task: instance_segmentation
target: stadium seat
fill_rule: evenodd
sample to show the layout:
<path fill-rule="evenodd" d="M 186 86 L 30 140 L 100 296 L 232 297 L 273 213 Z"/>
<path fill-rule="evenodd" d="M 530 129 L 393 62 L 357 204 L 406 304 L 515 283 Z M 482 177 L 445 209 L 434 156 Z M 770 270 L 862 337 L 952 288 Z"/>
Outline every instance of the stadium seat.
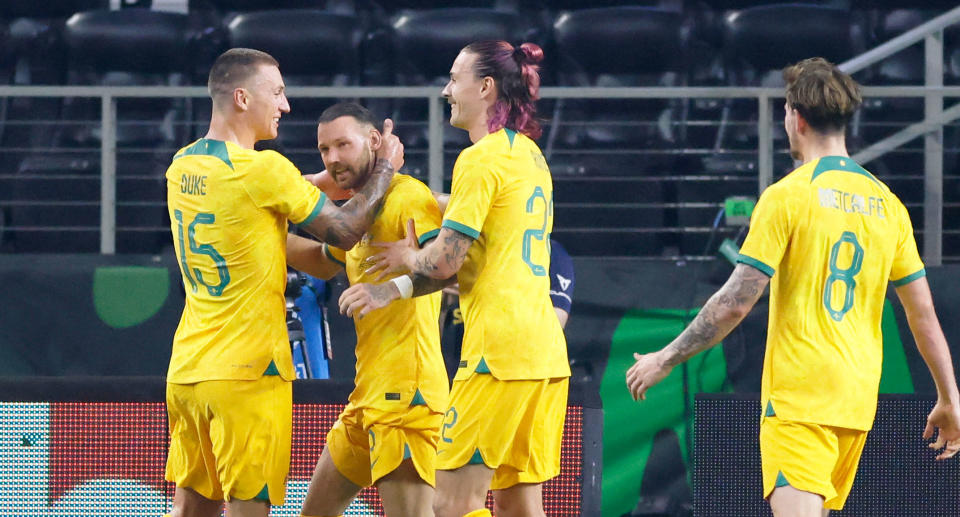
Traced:
<path fill-rule="evenodd" d="M 242 47 L 259 49 L 269 53 L 277 59 L 287 88 L 298 86 L 355 86 L 361 84 L 365 33 L 357 17 L 314 9 L 287 9 L 241 13 L 232 18 L 227 25 L 228 47 Z M 316 148 L 316 122 L 323 109 L 337 101 L 337 99 L 307 99 L 289 98 L 291 112 L 281 119 L 278 141 L 272 144 L 280 147 L 305 172 L 314 172 L 323 165 Z M 204 128 L 209 119 L 197 121 Z"/>
<path fill-rule="evenodd" d="M 588 199 L 582 189 L 567 189 L 563 182 L 578 181 L 568 176 L 582 174 L 591 177 L 667 175 L 687 166 L 681 157 L 683 101 L 664 99 L 558 100 L 553 113 L 552 122 L 542 144 L 555 177 L 558 203 L 583 202 L 609 199 L 620 186 L 618 179 L 601 183 L 608 190 Z M 683 17 L 680 12 L 644 7 L 610 7 L 560 12 L 553 24 L 558 63 L 556 74 L 558 85 L 587 87 L 678 86 L 686 84 L 685 49 L 687 34 Z M 637 227 L 646 230 L 664 225 L 665 181 L 655 180 L 631 185 L 631 203 L 640 203 L 642 208 L 606 207 L 585 211 L 572 221 L 557 211 L 557 228 L 600 226 L 608 231 L 625 233 L 606 236 L 608 254 L 625 254 L 613 243 L 629 240 L 645 254 L 659 254 L 663 243 L 655 233 L 636 232 Z"/>
<path fill-rule="evenodd" d="M 135 9 L 117 11 L 97 10 L 77 13 L 66 22 L 63 33 L 68 65 L 67 84 L 117 86 L 179 85 L 185 81 L 192 40 L 186 15 Z M 155 253 L 167 239 L 164 181 L 165 166 L 187 133 L 185 102 L 180 99 L 118 99 L 116 135 L 117 151 L 117 251 Z M 55 196 L 56 192 L 42 188 L 47 177 L 54 177 L 65 191 L 83 192 L 91 183 L 99 187 L 101 131 L 99 123 L 101 102 L 98 98 L 68 98 L 63 101 L 61 120 L 51 133 L 46 144 L 59 152 L 27 157 L 18 168 L 20 199 L 51 202 L 66 201 Z M 95 227 L 99 227 L 99 210 L 96 206 L 82 210 L 62 210 L 53 204 L 45 206 L 44 226 L 90 226 L 90 221 L 78 214 L 96 213 Z M 33 235 L 19 235 L 16 241 L 19 250 L 43 250 L 51 234 L 39 232 Z M 29 207 L 15 207 L 11 219 L 15 226 L 37 226 L 37 211 Z M 52 241 L 66 247 L 58 251 L 88 251 L 89 235 L 82 235 L 82 243 L 65 239 Z M 94 248 L 99 249 L 99 238 L 94 238 Z"/>
<path fill-rule="evenodd" d="M 500 39 L 515 43 L 527 41 L 540 42 L 537 26 L 515 13 L 491 9 L 471 8 L 449 8 L 430 10 L 404 10 L 397 13 L 392 20 L 390 37 L 392 42 L 394 70 L 397 86 L 435 86 L 439 92 L 448 80 L 451 65 L 462 48 L 475 40 Z M 427 138 L 427 103 L 421 100 L 397 101 L 392 114 L 397 124 L 397 131 L 407 150 L 406 168 L 410 173 L 422 178 L 427 176 L 426 156 Z M 446 175 L 450 173 L 456 156 L 463 148 L 470 145 L 467 132 L 445 125 L 444 144 L 449 151 L 445 156 Z"/>

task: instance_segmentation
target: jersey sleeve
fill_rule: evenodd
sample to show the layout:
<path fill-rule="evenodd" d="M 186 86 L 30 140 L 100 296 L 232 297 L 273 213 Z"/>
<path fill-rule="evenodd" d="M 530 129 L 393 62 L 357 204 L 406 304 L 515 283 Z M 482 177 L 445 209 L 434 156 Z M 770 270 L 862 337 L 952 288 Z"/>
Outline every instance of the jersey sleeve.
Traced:
<path fill-rule="evenodd" d="M 454 173 L 449 203 L 443 219 L 442 226 L 456 231 L 475 239 L 479 237 L 484 223 L 497 192 L 499 183 L 494 173 L 489 167 L 478 162 L 458 160 Z"/>
<path fill-rule="evenodd" d="M 318 215 L 327 197 L 322 192 L 302 177 L 298 169 L 285 157 L 274 151 L 260 151 L 256 157 L 248 166 L 243 177 L 243 186 L 257 207 L 271 210 L 282 215 L 295 224 L 307 224 Z"/>
<path fill-rule="evenodd" d="M 892 266 L 889 278 L 897 288 L 926 275 L 924 265 L 919 255 L 910 218 L 906 208 L 897 200 L 899 218 L 897 251 Z"/>
<path fill-rule="evenodd" d="M 399 226 L 398 230 L 401 235 L 406 232 L 406 221 L 411 218 L 414 220 L 418 244 L 422 246 L 428 241 L 436 237 L 439 232 L 442 216 L 437 202 L 429 188 L 417 181 L 409 181 L 400 192 L 403 200 L 401 215 L 398 219 Z"/>
<path fill-rule="evenodd" d="M 573 260 L 564 248 L 556 241 L 550 240 L 551 249 L 550 266 L 549 270 L 550 278 L 550 296 L 554 307 L 558 308 L 570 313 L 572 305 L 572 297 L 575 285 L 575 275 L 574 271 Z"/>
<path fill-rule="evenodd" d="M 323 248 L 324 253 L 326 257 L 334 262 L 343 268 L 346 268 L 345 259 L 346 261 L 346 252 L 339 248 L 324 243 Z"/>
<path fill-rule="evenodd" d="M 749 232 L 741 249 L 737 262 L 752 266 L 770 277 L 774 275 L 785 252 L 791 234 L 789 207 L 789 201 L 785 196 L 786 190 L 772 186 L 762 194 L 752 214 Z"/>

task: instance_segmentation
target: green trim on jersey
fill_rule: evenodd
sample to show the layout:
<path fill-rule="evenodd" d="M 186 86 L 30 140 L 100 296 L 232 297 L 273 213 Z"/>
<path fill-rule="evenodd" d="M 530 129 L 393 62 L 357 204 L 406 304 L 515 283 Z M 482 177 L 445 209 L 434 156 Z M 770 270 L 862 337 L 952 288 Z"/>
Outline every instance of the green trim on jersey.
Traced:
<path fill-rule="evenodd" d="M 473 239 L 477 239 L 480 235 L 480 231 L 474 229 L 464 224 L 448 219 L 447 219 L 442 222 L 442 227 L 446 227 L 463 234 Z"/>
<path fill-rule="evenodd" d="M 768 402 L 764 415 L 766 417 L 775 417 L 776 415 L 772 405 L 772 402 L 768 400 Z"/>
<path fill-rule="evenodd" d="M 879 185 L 882 185 L 875 177 L 852 159 L 848 157 L 832 156 L 826 156 L 819 160 L 816 167 L 812 173 L 810 181 L 813 182 L 816 177 L 825 172 L 832 170 L 850 172 L 860 174 L 867 177 Z"/>
<path fill-rule="evenodd" d="M 322 192 L 317 202 L 311 212 L 304 220 L 296 225 L 304 225 L 308 224 L 314 220 L 319 214 L 322 208 L 326 201 L 326 194 Z"/>
<path fill-rule="evenodd" d="M 900 279 L 896 280 L 892 282 L 895 287 L 899 287 L 907 284 L 913 281 L 926 276 L 926 272 L 925 269 L 923 269 Z"/>
<path fill-rule="evenodd" d="M 270 363 L 267 367 L 263 374 L 265 376 L 275 376 L 280 375 L 278 368 L 272 359 Z"/>
<path fill-rule="evenodd" d="M 440 229 L 438 228 L 427 232 L 421 235 L 418 239 L 418 243 L 421 247 L 428 241 L 436 237 L 439 233 Z"/>
<path fill-rule="evenodd" d="M 514 140 L 516 135 L 516 131 L 511 129 L 505 128 L 504 129 L 504 130 L 508 139 L 511 150 L 514 143 Z"/>
<path fill-rule="evenodd" d="M 482 356 L 475 370 L 475 373 L 486 374 L 490 374 L 491 372 L 489 368 Z"/>
<path fill-rule="evenodd" d="M 346 264 L 338 259 L 331 253 L 329 249 L 329 245 L 325 244 L 323 246 L 323 250 L 326 257 L 341 267 L 346 269 Z"/>
<path fill-rule="evenodd" d="M 404 447 L 403 460 L 409 459 L 412 457 L 412 453 L 410 449 L 409 444 L 405 443 L 404 442 Z"/>
<path fill-rule="evenodd" d="M 782 472 L 783 471 L 778 471 L 777 480 L 776 478 L 775 487 L 791 486 L 790 485 L 790 484 L 785 477 Z"/>
<path fill-rule="evenodd" d="M 740 254 L 737 259 L 736 263 L 742 263 L 755 268 L 770 277 L 772 277 L 775 273 L 775 269 L 759 260 L 743 254 Z"/>
<path fill-rule="evenodd" d="M 419 389 L 417 389 L 411 401 L 410 406 L 422 405 L 426 405 L 425 400 Z"/>
<path fill-rule="evenodd" d="M 270 502 L 269 494 L 268 485 L 265 484 L 263 488 L 253 499 L 258 500 L 264 501 L 268 503 Z"/>
<path fill-rule="evenodd" d="M 469 460 L 467 464 L 474 465 L 485 464 L 482 456 L 478 448 L 477 448 Z"/>
<path fill-rule="evenodd" d="M 202 138 L 179 154 L 175 155 L 174 159 L 190 155 L 203 155 L 216 157 L 225 163 L 229 167 L 233 169 L 234 167 L 229 157 L 229 154 L 225 142 L 216 140 Z"/>

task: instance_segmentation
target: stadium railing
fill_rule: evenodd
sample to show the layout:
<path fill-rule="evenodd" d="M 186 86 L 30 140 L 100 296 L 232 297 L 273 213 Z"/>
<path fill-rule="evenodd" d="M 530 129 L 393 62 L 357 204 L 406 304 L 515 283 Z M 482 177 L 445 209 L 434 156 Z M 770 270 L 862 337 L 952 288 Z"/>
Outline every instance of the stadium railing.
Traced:
<path fill-rule="evenodd" d="M 717 149 L 710 138 L 700 142 L 679 140 L 672 149 L 587 149 L 557 145 L 545 146 L 550 162 L 565 156 L 592 156 L 601 161 L 624 154 L 640 162 L 655 153 L 713 158 L 727 154 L 746 158 L 733 166 L 743 169 L 722 174 L 686 173 L 634 174 L 628 165 L 613 173 L 602 170 L 560 172 L 554 169 L 555 183 L 576 185 L 581 198 L 568 201 L 558 197 L 557 210 L 585 209 L 588 214 L 610 209 L 615 223 L 571 221 L 555 223 L 555 234 L 568 241 L 578 241 L 582 235 L 600 234 L 612 241 L 628 242 L 631 235 L 705 235 L 716 229 L 707 224 L 723 200 L 708 196 L 700 200 L 666 195 L 639 202 L 631 195 L 652 184 L 666 190 L 668 184 L 689 185 L 704 183 L 722 188 L 726 184 L 739 183 L 742 193 L 756 195 L 774 180 L 775 172 L 787 172 L 792 165 L 786 152 L 775 149 L 775 145 L 785 147 L 785 140 L 775 141 L 782 128 L 774 119 L 776 100 L 782 99 L 782 88 L 680 87 L 676 88 L 642 87 L 550 87 L 542 89 L 542 98 L 554 103 L 574 99 L 585 102 L 615 99 L 625 104 L 646 99 L 672 99 L 682 103 L 723 99 L 745 99 L 756 103 L 755 119 L 732 122 L 757 127 L 756 141 L 738 149 Z M 960 86 L 864 86 L 865 98 L 921 98 L 928 104 L 923 121 L 901 123 L 902 131 L 853 155 L 872 171 L 871 162 L 896 149 L 917 154 L 906 142 L 919 135 L 930 135 L 923 140 L 924 171 L 912 170 L 902 178 L 914 182 L 923 178 L 924 189 L 915 189 L 918 199 L 905 198 L 923 243 L 924 259 L 931 265 L 940 264 L 943 238 L 960 238 L 960 227 L 944 227 L 944 209 L 960 209 L 960 176 L 944 173 L 944 155 L 956 156 L 960 149 L 943 145 L 943 127 L 960 117 L 960 105 L 941 110 L 945 99 L 960 98 Z M 99 253 L 117 253 L 117 120 L 118 102 L 140 99 L 173 98 L 191 102 L 208 97 L 204 87 L 0 86 L 0 98 L 100 98 L 100 120 L 70 121 L 100 128 L 99 149 L 100 181 L 99 216 L 99 228 L 87 228 L 99 234 Z M 407 151 L 411 157 L 420 152 L 426 157 L 423 177 L 434 190 L 443 190 L 452 165 L 448 155 L 456 150 L 444 145 L 444 101 L 437 87 L 290 87 L 289 98 L 420 99 L 429 105 L 427 121 L 411 121 L 428 126 L 427 149 Z M 656 240 L 652 253 L 643 254 L 654 259 L 712 259 L 712 249 L 701 252 L 660 251 L 665 240 Z M 702 120 L 679 117 L 667 123 L 684 130 L 701 126 L 718 126 L 717 117 Z M 646 225 L 633 209 L 651 209 L 679 214 L 679 223 L 668 215 Z M 586 184 L 608 182 L 617 199 L 582 188 Z M 0 207 L 37 202 L 0 194 Z M 608 256 L 637 255 L 629 247 L 606 251 Z M 19 177 L 8 170 L 0 170 L 0 181 Z M 683 214 L 696 211 L 698 224 L 690 224 Z M 187 120 L 185 124 L 206 127 L 207 120 Z M 58 121 L 24 121 L 18 123 L 56 125 Z M 39 155 L 49 151 L 40 147 L 25 150 Z M 657 125 L 660 121 L 640 121 L 635 125 Z M 896 180 L 897 171 L 890 177 L 878 174 L 885 181 Z M 954 246 L 956 255 L 947 259 L 960 259 L 960 246 Z M 162 123 L 166 121 L 128 121 L 124 123 Z M 577 120 L 562 120 L 560 124 L 577 125 Z M 630 217 L 619 217 L 617 210 L 626 210 Z M 166 227 L 155 227 L 156 232 L 169 232 Z M 17 232 L 18 222 L 6 228 Z M 950 185 L 945 199 L 944 182 Z"/>

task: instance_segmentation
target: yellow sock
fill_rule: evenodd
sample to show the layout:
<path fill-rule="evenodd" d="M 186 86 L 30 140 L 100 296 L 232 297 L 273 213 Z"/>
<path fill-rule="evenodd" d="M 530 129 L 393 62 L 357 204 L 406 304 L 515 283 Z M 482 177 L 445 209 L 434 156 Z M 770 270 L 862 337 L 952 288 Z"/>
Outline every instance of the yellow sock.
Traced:
<path fill-rule="evenodd" d="M 476 510 L 469 512 L 462 517 L 491 517 L 491 511 L 485 508 L 484 509 Z"/>

